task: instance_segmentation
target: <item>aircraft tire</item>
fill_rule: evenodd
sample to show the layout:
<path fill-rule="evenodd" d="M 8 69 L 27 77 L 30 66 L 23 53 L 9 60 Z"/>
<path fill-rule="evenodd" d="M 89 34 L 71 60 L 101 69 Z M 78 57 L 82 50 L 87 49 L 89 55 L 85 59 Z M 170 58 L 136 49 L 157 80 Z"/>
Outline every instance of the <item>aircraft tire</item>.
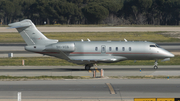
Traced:
<path fill-rule="evenodd" d="M 155 70 L 158 69 L 158 66 L 155 65 L 154 68 Z"/>
<path fill-rule="evenodd" d="M 89 65 L 85 65 L 85 70 L 90 70 L 91 67 Z"/>

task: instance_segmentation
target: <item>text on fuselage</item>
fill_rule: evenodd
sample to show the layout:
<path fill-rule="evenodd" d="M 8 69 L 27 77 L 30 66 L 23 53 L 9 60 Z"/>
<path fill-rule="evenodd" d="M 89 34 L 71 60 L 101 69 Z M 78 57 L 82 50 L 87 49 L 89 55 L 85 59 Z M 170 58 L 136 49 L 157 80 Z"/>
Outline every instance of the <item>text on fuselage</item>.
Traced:
<path fill-rule="evenodd" d="M 61 46 L 55 46 L 59 49 L 69 49 L 69 46 L 65 45 Z"/>

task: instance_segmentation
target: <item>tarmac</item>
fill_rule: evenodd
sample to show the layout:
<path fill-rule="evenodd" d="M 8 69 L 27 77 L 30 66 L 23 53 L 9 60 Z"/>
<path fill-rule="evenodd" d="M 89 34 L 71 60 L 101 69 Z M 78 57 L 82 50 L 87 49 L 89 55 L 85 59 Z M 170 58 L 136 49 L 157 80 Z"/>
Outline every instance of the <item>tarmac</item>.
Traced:
<path fill-rule="evenodd" d="M 93 77 L 93 72 L 96 71 L 96 77 L 100 77 L 101 74 L 100 73 L 102 68 L 104 71 L 104 75 L 105 77 L 114 76 L 120 77 L 127 76 L 180 76 L 180 65 L 172 65 L 166 66 L 168 65 L 161 65 L 157 67 L 159 67 L 157 70 L 153 69 L 153 64 L 150 66 L 118 66 L 114 65 L 98 66 L 92 67 L 91 70 L 84 70 L 84 66 L 0 66 L 0 75 L 11 76 L 84 76 Z"/>
<path fill-rule="evenodd" d="M 164 79 L 77 79 L 73 80 L 52 80 L 54 81 L 49 80 L 49 81 L 45 80 L 19 81 L 0 81 L 0 101 L 17 101 L 17 93 L 21 91 L 21 95 L 22 101 L 133 101 L 135 97 L 136 98 L 178 98 L 180 94 L 180 80 L 178 79 L 168 79 L 170 80 Z"/>

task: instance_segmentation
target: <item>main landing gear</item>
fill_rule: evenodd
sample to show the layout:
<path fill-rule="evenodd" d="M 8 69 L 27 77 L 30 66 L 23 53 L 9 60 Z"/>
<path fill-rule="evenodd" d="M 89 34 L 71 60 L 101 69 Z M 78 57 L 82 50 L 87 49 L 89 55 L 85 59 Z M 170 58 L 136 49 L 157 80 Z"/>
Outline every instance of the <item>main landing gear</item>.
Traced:
<path fill-rule="evenodd" d="M 86 64 L 85 66 L 85 70 L 90 70 L 91 67 L 93 67 L 93 64 Z"/>
<path fill-rule="evenodd" d="M 158 63 L 156 59 L 155 61 L 154 65 L 154 69 L 158 69 L 158 65 L 157 67 Z"/>

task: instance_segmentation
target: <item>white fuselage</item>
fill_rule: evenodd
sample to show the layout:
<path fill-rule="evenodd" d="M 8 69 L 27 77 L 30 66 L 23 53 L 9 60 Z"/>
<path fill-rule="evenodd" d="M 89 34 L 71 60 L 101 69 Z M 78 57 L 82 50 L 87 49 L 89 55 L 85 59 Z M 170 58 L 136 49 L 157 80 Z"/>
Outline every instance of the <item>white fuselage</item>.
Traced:
<path fill-rule="evenodd" d="M 30 51 L 47 55 L 54 56 L 60 58 L 65 59 L 71 62 L 79 64 L 97 63 L 100 62 L 116 62 L 126 60 L 146 60 L 159 59 L 163 59 L 167 58 L 174 57 L 174 55 L 162 48 L 158 46 L 154 43 L 150 42 L 138 41 L 133 42 L 129 41 L 130 42 L 118 41 L 111 42 L 109 41 L 95 41 L 87 42 L 89 41 L 84 42 L 78 41 L 80 42 L 77 41 L 73 42 L 61 42 L 49 45 L 42 47 L 43 46 L 36 46 L 36 48 L 33 47 L 35 46 L 26 46 L 26 50 Z M 39 49 L 38 47 L 39 47 L 41 48 Z M 30 48 L 27 47 L 32 47 Z M 97 57 L 97 61 L 96 59 Z"/>

